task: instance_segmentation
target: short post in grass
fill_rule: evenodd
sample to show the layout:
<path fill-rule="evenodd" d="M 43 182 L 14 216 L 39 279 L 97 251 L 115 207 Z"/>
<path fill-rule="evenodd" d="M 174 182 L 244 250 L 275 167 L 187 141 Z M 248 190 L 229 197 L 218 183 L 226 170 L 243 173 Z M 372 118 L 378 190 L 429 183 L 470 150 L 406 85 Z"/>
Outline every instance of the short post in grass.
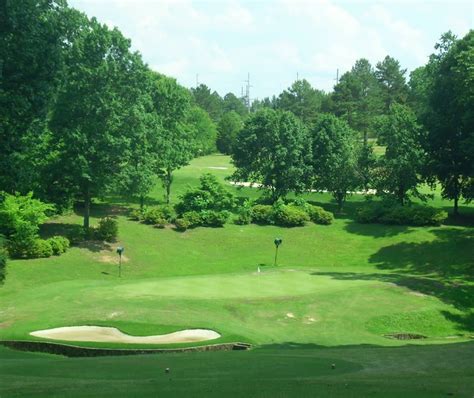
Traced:
<path fill-rule="evenodd" d="M 275 266 L 277 266 L 277 261 L 278 249 L 279 247 L 282 243 L 282 239 L 280 238 L 275 238 L 274 242 L 276 250 L 275 252 L 274 265 Z"/>
<path fill-rule="evenodd" d="M 118 246 L 120 247 L 117 247 L 116 251 L 119 256 L 119 277 L 121 277 L 121 272 L 122 258 L 122 254 L 124 251 L 124 247 Z"/>

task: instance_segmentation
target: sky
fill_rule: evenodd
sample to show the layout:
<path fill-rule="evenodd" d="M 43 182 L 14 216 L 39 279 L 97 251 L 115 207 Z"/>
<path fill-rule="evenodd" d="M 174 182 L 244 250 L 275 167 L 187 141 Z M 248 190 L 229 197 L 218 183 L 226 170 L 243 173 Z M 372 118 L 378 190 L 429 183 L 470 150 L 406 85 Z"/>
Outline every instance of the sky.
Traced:
<path fill-rule="evenodd" d="M 439 0 L 344 1 L 328 0 L 212 0 L 69 0 L 69 4 L 111 27 L 117 26 L 124 35 L 132 40 L 132 48 L 139 51 L 150 68 L 176 78 L 183 86 L 190 87 L 203 83 L 223 96 L 230 91 L 239 96 L 250 73 L 250 98 L 255 99 L 279 94 L 298 78 L 308 80 L 314 87 L 327 91 L 333 90 L 338 69 L 340 75 L 349 70 L 357 59 L 366 58 L 374 65 L 388 54 L 397 59 L 408 72 L 425 64 L 441 34 L 449 30 L 461 37 L 474 27 L 474 1 L 464 0 L 443 1 Z"/>

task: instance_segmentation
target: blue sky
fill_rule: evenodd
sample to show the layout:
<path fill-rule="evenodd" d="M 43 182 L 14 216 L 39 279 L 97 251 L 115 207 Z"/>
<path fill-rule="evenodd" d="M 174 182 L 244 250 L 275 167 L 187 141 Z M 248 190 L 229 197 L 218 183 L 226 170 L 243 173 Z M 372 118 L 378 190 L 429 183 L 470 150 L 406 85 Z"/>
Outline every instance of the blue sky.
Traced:
<path fill-rule="evenodd" d="M 132 42 L 133 48 L 140 51 L 151 68 L 176 78 L 182 84 L 188 87 L 195 86 L 197 73 L 199 81 L 218 91 L 222 96 L 229 91 L 239 95 L 249 72 L 252 98 L 261 98 L 279 93 L 293 82 L 298 74 L 300 78 L 306 78 L 313 86 L 327 91 L 332 89 L 338 68 L 340 74 L 350 69 L 356 59 L 364 57 L 374 64 L 389 54 L 397 59 L 408 72 L 425 63 L 435 44 L 443 32 L 450 30 L 461 37 L 474 27 L 474 1 L 416 1 L 374 1 L 294 0 L 254 1 L 132 0 L 69 0 L 70 5 L 111 26 L 117 26 Z"/>

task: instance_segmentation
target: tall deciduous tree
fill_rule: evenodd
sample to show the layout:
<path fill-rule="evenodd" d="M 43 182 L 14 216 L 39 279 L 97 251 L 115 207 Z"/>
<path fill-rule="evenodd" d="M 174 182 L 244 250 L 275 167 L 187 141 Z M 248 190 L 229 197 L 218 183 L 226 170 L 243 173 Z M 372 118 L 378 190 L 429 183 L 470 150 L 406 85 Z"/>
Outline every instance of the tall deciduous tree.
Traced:
<path fill-rule="evenodd" d="M 37 153 L 41 147 L 46 119 L 55 95 L 63 66 L 63 47 L 67 45 L 65 41 L 65 31 L 68 21 L 63 21 L 66 11 L 65 2 L 60 0 L 39 0 L 7 1 L 3 0 L 0 5 L 0 187 L 9 192 L 21 191 L 25 194 L 37 180 L 38 163 L 44 158 Z"/>
<path fill-rule="evenodd" d="M 423 138 L 423 131 L 416 119 L 414 112 L 408 106 L 397 104 L 392 104 L 389 110 L 389 114 L 381 117 L 378 121 L 378 125 L 379 143 L 386 146 L 385 154 L 379 159 L 377 170 L 376 182 L 377 190 L 381 193 L 387 192 L 391 194 L 398 200 L 401 205 L 405 204 L 410 195 L 421 198 L 425 197 L 417 190 L 419 184 L 423 182 L 422 175 L 426 160 L 425 152 L 421 145 Z"/>
<path fill-rule="evenodd" d="M 231 112 L 225 113 L 221 119 L 218 126 L 218 132 L 217 147 L 222 153 L 227 154 L 231 154 L 237 138 L 239 132 L 242 130 L 243 124 L 242 118 L 236 112 L 232 111 Z"/>
<path fill-rule="evenodd" d="M 53 152 L 57 153 L 54 163 L 54 168 L 62 171 L 57 180 L 50 183 L 68 187 L 66 191 L 78 194 L 84 201 L 84 228 L 89 228 L 91 199 L 104 193 L 121 171 L 122 166 L 128 155 L 130 140 L 125 118 L 126 111 L 134 102 L 139 92 L 138 83 L 144 67 L 139 56 L 129 51 L 130 43 L 117 29 L 111 30 L 94 19 L 85 20 L 66 58 L 67 70 L 58 95 L 51 122 Z"/>
<path fill-rule="evenodd" d="M 341 210 L 348 194 L 356 189 L 362 184 L 358 174 L 358 156 L 361 145 L 357 138 L 357 133 L 352 130 L 345 121 L 339 119 L 335 116 L 330 114 L 322 114 L 318 118 L 311 130 L 313 175 L 314 177 L 313 187 L 319 190 L 326 190 L 332 194 L 338 205 L 339 212 Z"/>
<path fill-rule="evenodd" d="M 431 176 L 441 183 L 443 197 L 454 200 L 454 213 L 458 214 L 459 201 L 463 198 L 468 202 L 473 199 L 474 173 L 474 156 L 472 150 L 474 138 L 474 68 L 474 32 L 472 29 L 463 39 L 457 40 L 451 32 L 444 34 L 439 42 L 435 47 L 439 52 L 430 57 L 430 61 L 426 67 L 426 82 L 424 87 L 428 105 L 422 109 L 422 119 L 428 130 L 428 134 L 425 144 L 429 159 L 429 171 Z"/>
<path fill-rule="evenodd" d="M 216 151 L 217 129 L 216 125 L 205 110 L 197 106 L 192 106 L 188 115 L 187 122 L 193 133 L 193 139 L 195 142 L 195 154 L 200 156 L 212 153 Z"/>
<path fill-rule="evenodd" d="M 311 149 L 308 143 L 309 137 L 305 127 L 299 119 L 290 112 L 278 110 L 264 109 L 253 114 L 245 123 L 243 130 L 238 134 L 236 143 L 232 156 L 233 161 L 237 169 L 232 177 L 238 181 L 248 181 L 257 183 L 270 190 L 272 200 L 275 201 L 291 192 L 299 193 L 308 188 L 311 171 Z"/>
<path fill-rule="evenodd" d="M 168 204 L 170 200 L 171 187 L 173 180 L 173 172 L 185 165 L 193 158 L 196 151 L 196 142 L 193 134 L 193 130 L 187 122 L 191 106 L 190 101 L 191 99 L 188 90 L 178 84 L 175 79 L 154 73 L 154 82 L 151 93 L 153 102 L 154 111 L 159 115 L 163 129 L 163 133 L 160 141 L 158 166 L 159 168 L 159 175 L 163 183 L 165 190 L 165 199 Z"/>

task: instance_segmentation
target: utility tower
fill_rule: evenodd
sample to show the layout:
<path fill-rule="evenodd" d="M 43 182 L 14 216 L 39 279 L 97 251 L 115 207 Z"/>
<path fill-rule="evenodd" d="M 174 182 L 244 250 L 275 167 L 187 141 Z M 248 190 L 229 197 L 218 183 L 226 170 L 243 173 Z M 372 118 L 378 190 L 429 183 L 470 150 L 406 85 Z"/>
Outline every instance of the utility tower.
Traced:
<path fill-rule="evenodd" d="M 252 87 L 250 84 L 250 73 L 248 73 L 248 75 L 247 80 L 243 81 L 246 83 L 246 88 L 244 100 L 248 110 L 250 112 L 251 103 L 250 98 L 250 88 Z"/>

